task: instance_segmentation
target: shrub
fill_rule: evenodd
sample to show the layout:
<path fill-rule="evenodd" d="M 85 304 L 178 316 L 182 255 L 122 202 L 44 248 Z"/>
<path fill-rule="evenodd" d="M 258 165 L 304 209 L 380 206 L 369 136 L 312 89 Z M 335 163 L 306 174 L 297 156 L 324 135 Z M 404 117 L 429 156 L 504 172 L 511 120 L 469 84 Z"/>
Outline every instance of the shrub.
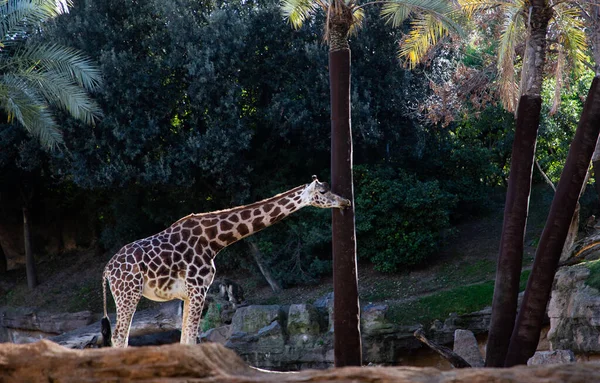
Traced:
<path fill-rule="evenodd" d="M 374 263 L 377 270 L 389 272 L 395 271 L 401 266 L 412 266 L 421 263 L 433 254 L 442 242 L 444 230 L 448 229 L 450 213 L 457 201 L 453 195 L 441 190 L 437 181 L 419 181 L 416 176 L 385 165 L 379 166 L 359 166 L 355 167 L 356 205 L 356 225 L 359 257 L 369 259 Z"/>

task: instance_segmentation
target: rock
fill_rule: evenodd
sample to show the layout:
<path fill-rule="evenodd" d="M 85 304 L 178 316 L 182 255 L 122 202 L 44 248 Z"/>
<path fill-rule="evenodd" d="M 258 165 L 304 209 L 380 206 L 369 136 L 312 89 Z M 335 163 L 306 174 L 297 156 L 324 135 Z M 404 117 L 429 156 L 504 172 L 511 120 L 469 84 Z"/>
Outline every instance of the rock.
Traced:
<path fill-rule="evenodd" d="M 453 351 L 464 359 L 473 367 L 484 367 L 484 361 L 479 349 L 478 344 L 473 332 L 466 330 L 459 329 L 455 330 L 454 339 Z"/>
<path fill-rule="evenodd" d="M 210 329 L 200 335 L 201 342 L 208 342 L 224 344 L 228 341 L 231 336 L 232 332 L 232 325 L 225 325 L 219 327 Z"/>
<path fill-rule="evenodd" d="M 333 292 L 329 292 L 314 302 L 314 307 L 322 313 L 325 317 L 327 325 L 327 331 L 333 333 L 333 302 L 334 298 L 333 296 Z"/>
<path fill-rule="evenodd" d="M 316 335 L 320 333 L 319 314 L 314 306 L 307 304 L 294 304 L 290 306 L 287 317 L 287 331 L 288 335 L 293 336 L 306 334 L 311 335 Z"/>
<path fill-rule="evenodd" d="M 250 368 L 233 352 L 218 344 L 210 343 L 195 346 L 173 345 L 140 348 L 72 350 L 44 340 L 39 342 L 25 345 L 5 344 L 0 345 L 0 369 L 3 373 L 2 381 L 7 383 L 26 382 L 55 381 L 67 383 L 84 381 L 90 383 L 112 381 L 154 382 L 161 381 L 178 382 L 197 381 L 231 383 L 269 382 L 288 383 L 294 382 L 331 383 L 340 382 L 451 383 L 485 383 L 492 382 L 515 383 L 519 382 L 538 383 L 557 382 L 568 383 L 597 381 L 600 371 L 600 364 L 589 363 L 543 366 L 522 366 L 505 369 L 486 369 L 480 368 L 443 371 L 432 368 L 400 367 L 351 367 L 322 370 L 308 370 L 292 373 L 276 373 Z"/>
<path fill-rule="evenodd" d="M 255 333 L 239 332 L 233 332 L 225 346 L 233 350 L 248 363 L 253 366 L 261 366 L 261 368 L 280 368 L 286 363 L 285 348 L 285 336 L 282 325 L 276 320 L 268 325 L 260 329 Z"/>
<path fill-rule="evenodd" d="M 43 312 L 37 310 L 33 308 L 18 308 L 2 307 L 0 310 L 0 342 L 27 343 L 54 336 L 66 332 L 83 327 L 99 319 L 98 316 L 88 311 L 84 311 L 76 313 L 67 313 L 59 314 Z"/>
<path fill-rule="evenodd" d="M 590 273 L 589 269 L 584 263 L 572 266 L 560 268 L 557 273 L 548 309 L 548 315 L 550 319 L 550 329 L 548 336 L 552 349 L 558 350 L 567 348 L 577 354 L 588 353 L 600 353 L 600 292 L 585 283 Z"/>
<path fill-rule="evenodd" d="M 529 359 L 527 363 L 528 366 L 537 365 L 545 365 L 558 364 L 571 363 L 575 362 L 575 357 L 574 353 L 570 350 L 556 350 L 552 351 L 537 351 L 534 356 Z"/>
<path fill-rule="evenodd" d="M 432 341 L 438 344 L 451 344 L 454 339 L 454 334 L 457 329 L 467 329 L 471 331 L 476 335 L 488 332 L 491 319 L 491 306 L 477 312 L 461 315 L 460 316 L 454 313 L 449 315 L 449 316 L 443 323 L 439 321 L 435 321 L 430 329 L 427 333 L 428 338 Z"/>
<path fill-rule="evenodd" d="M 262 328 L 269 325 L 275 321 L 283 321 L 285 317 L 285 314 L 281 307 L 276 305 L 264 306 L 256 305 L 238 308 L 233 316 L 232 321 L 232 332 L 256 333 Z"/>
<path fill-rule="evenodd" d="M 397 330 L 396 326 L 388 321 L 386 317 L 388 310 L 388 306 L 383 304 L 374 305 L 370 304 L 364 307 L 361 313 L 361 331 L 364 336 L 374 336 L 392 333 Z"/>

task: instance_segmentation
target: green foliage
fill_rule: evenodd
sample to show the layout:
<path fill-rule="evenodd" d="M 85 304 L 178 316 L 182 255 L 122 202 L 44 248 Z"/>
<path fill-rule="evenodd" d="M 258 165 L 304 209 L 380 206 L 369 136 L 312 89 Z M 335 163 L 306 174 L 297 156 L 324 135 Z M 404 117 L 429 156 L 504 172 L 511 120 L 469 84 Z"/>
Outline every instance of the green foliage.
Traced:
<path fill-rule="evenodd" d="M 560 105 L 554 116 L 550 114 L 552 100 L 556 83 L 555 79 L 549 79 L 544 82 L 542 93 L 543 102 L 536 154 L 536 158 L 550 179 L 557 184 L 565 162 L 571 142 L 575 132 L 583 107 L 581 96 L 587 94 L 593 75 L 593 71 L 588 71 L 586 75 L 574 81 L 570 89 L 562 89 Z"/>
<path fill-rule="evenodd" d="M 586 285 L 596 289 L 600 291 L 600 260 L 593 261 L 587 262 L 586 261 L 585 265 L 589 270 L 589 274 L 585 282 Z"/>
<path fill-rule="evenodd" d="M 440 189 L 438 181 L 421 181 L 414 175 L 386 166 L 369 167 L 368 166 L 355 167 L 356 203 L 356 230 L 360 257 L 370 259 L 378 270 L 392 272 L 403 266 L 412 266 L 423 262 L 437 250 L 443 238 L 443 231 L 449 227 L 450 213 L 456 201 L 454 196 Z"/>
<path fill-rule="evenodd" d="M 202 320 L 201 329 L 204 332 L 212 328 L 220 327 L 221 323 L 221 305 L 215 302 L 210 302 L 208 309 L 205 315 Z"/>
<path fill-rule="evenodd" d="M 24 132 L 9 125 L 0 125 L 0 202 L 7 218 L 19 222 L 19 194 L 14 185 L 25 179 L 41 193 L 35 197 L 40 216 L 79 217 L 92 230 L 106 249 L 114 250 L 134 240 L 156 233 L 186 214 L 226 208 L 263 199 L 309 181 L 312 173 L 327 181 L 330 161 L 330 123 L 327 48 L 322 41 L 323 17 L 295 32 L 283 19 L 276 0 L 241 2 L 177 0 L 142 0 L 124 3 L 114 0 L 78 1 L 69 14 L 61 15 L 39 38 L 39 43 L 58 43 L 80 49 L 99 64 L 105 83 L 96 96 L 106 116 L 94 127 L 83 127 L 81 121 L 59 112 L 57 118 L 66 141 L 65 150 L 47 153 Z M 488 202 L 489 186 L 502 185 L 509 154 L 511 116 L 492 108 L 485 110 L 477 121 L 469 117 L 442 130 L 423 127 L 408 105 L 427 94 L 429 80 L 421 73 L 404 72 L 396 57 L 401 31 L 390 30 L 374 7 L 366 9 L 364 28 L 350 41 L 352 52 L 352 119 L 356 173 L 357 241 L 362 262 L 375 262 L 379 269 L 388 271 L 429 261 L 449 232 L 450 221 L 475 211 Z M 285 286 L 314 282 L 331 271 L 330 212 L 309 207 L 253 237 L 272 275 Z M 244 268 L 261 280 L 260 272 L 243 241 L 224 250 L 216 260 L 218 271 Z"/>

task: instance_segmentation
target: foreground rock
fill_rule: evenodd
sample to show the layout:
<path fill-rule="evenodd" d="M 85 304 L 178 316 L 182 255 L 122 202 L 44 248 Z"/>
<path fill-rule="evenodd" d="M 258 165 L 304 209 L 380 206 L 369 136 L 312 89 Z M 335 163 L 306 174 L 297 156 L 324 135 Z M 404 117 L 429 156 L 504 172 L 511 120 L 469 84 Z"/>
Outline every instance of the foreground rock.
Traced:
<path fill-rule="evenodd" d="M 350 367 L 323 371 L 309 370 L 296 373 L 272 373 L 248 367 L 235 353 L 218 344 L 205 344 L 194 346 L 172 345 L 142 348 L 75 350 L 65 348 L 46 340 L 26 345 L 0 344 L 0 372 L 2 382 L 36 382 L 40 381 L 71 382 L 98 382 L 117 381 L 154 382 L 160 381 L 177 382 L 187 382 L 192 381 L 233 383 L 256 382 L 385 382 L 406 383 L 410 382 L 429 383 L 510 383 L 515 382 L 544 383 L 557 382 L 568 383 L 597 381 L 600 371 L 600 365 L 590 363 L 531 367 L 523 366 L 507 369 L 467 369 L 442 371 L 432 368 L 394 367 Z"/>

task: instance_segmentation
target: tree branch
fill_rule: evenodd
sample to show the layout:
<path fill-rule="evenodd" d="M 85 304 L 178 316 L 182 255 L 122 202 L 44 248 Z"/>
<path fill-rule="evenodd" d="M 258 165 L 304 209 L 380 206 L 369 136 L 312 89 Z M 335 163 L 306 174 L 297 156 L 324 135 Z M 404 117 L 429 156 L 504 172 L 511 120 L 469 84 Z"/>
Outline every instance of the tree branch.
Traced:
<path fill-rule="evenodd" d="M 439 345 L 427 339 L 425 336 L 422 327 L 414 332 L 414 336 L 420 341 L 438 353 L 449 362 L 456 368 L 471 368 L 472 366 L 459 355 L 445 346 Z"/>

